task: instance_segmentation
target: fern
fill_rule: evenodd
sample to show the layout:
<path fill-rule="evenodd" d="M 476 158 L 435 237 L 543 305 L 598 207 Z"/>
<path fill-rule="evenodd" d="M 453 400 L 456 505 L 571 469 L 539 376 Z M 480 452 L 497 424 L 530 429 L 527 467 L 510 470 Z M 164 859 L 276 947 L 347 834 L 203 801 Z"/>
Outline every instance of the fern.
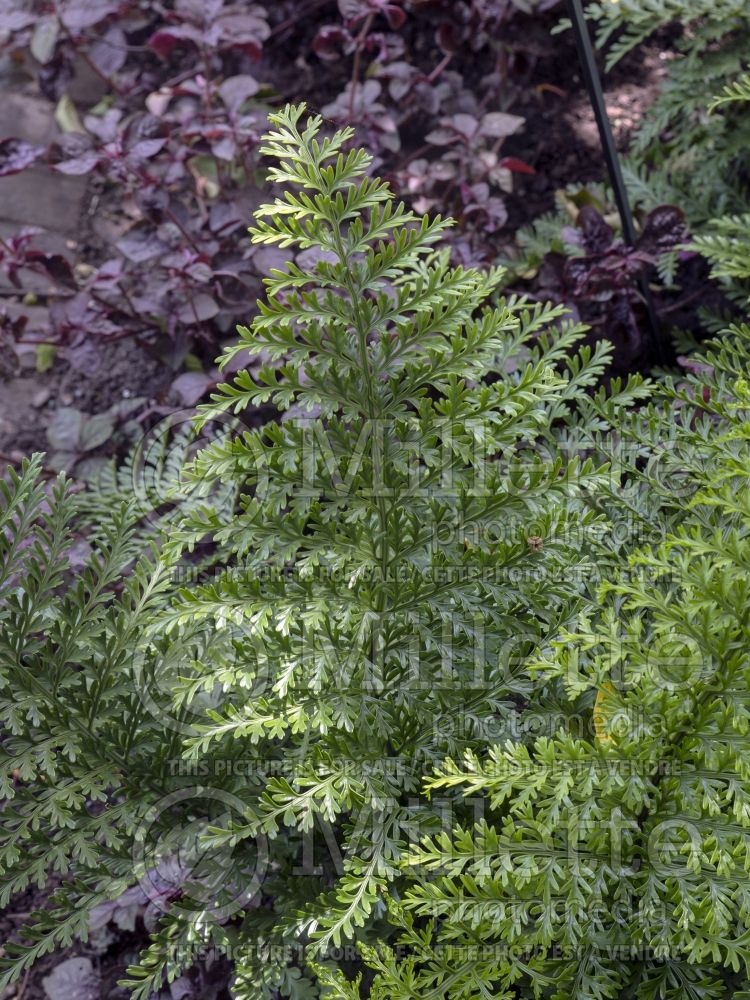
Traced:
<path fill-rule="evenodd" d="M 750 215 L 746 213 L 741 215 L 727 216 L 713 219 L 703 232 L 694 239 L 693 248 L 699 251 L 711 264 L 712 276 L 721 282 L 729 299 L 741 306 L 746 306 L 750 296 L 750 266 L 748 262 L 748 250 L 750 246 L 747 231 Z M 713 107 L 742 104 L 748 99 L 746 93 L 748 78 L 744 77 L 739 83 L 725 89 L 723 94 L 715 99 Z"/>
<path fill-rule="evenodd" d="M 611 48 L 607 64 L 608 69 L 627 53 L 660 28 L 675 22 L 700 22 L 702 18 L 712 23 L 723 22 L 725 32 L 747 15 L 745 4 L 740 0 L 695 0 L 689 3 L 685 0 L 618 0 L 617 4 L 608 2 L 587 4 L 586 15 L 595 23 L 597 31 L 596 40 L 599 46 L 605 46 L 617 32 L 621 32 L 616 44 Z"/>
<path fill-rule="evenodd" d="M 488 727 L 536 725 L 541 710 L 551 725 L 566 708 L 561 687 L 537 679 L 528 668 L 535 650 L 571 626 L 596 577 L 597 540 L 607 528 L 603 503 L 614 474 L 590 434 L 604 435 L 647 390 L 637 379 L 598 390 L 610 349 L 579 346 L 585 331 L 556 308 L 511 297 L 489 304 L 502 275 L 452 267 L 439 243 L 449 221 L 415 217 L 370 172 L 371 156 L 350 145 L 351 129 L 324 136 L 320 119 L 291 106 L 272 116 L 263 151 L 276 162 L 270 177 L 284 192 L 257 212 L 252 239 L 305 253 L 267 278 L 267 296 L 236 347 L 268 359 L 256 373 L 241 372 L 202 410 L 199 426 L 269 401 L 282 418 L 220 436 L 188 461 L 181 437 L 149 464 L 157 498 L 181 500 L 144 526 L 143 496 L 105 510 L 128 492 L 129 468 L 102 481 L 92 499 L 74 500 L 62 480 L 45 503 L 31 463 L 4 493 L 1 563 L 8 585 L 0 609 L 0 710 L 6 730 L 4 773 L 16 771 L 0 843 L 4 899 L 57 869 L 65 879 L 53 910 L 35 917 L 3 959 L 7 984 L 46 951 L 85 931 L 88 911 L 138 879 L 154 896 L 161 918 L 141 962 L 128 971 L 128 988 L 142 1000 L 179 975 L 207 947 L 232 951 L 237 1000 L 318 995 L 333 966 L 330 949 L 378 942 L 390 900 L 408 883 L 403 869 L 416 830 L 440 831 L 442 807 L 421 792 L 421 778 L 442 760 L 485 745 Z M 73 529 L 97 521 L 89 567 L 72 580 L 64 560 Z M 565 435 L 591 438 L 587 455 L 559 445 Z M 37 542 L 23 548 L 14 532 L 31 533 Z M 278 957 L 266 964 L 257 953 L 261 944 Z M 302 940 L 306 954 L 289 953 L 289 943 Z M 162 493 L 163 478 L 177 479 L 173 492 Z"/>
<path fill-rule="evenodd" d="M 87 500 L 62 479 L 41 486 L 38 457 L 0 483 L 0 707 L 5 806 L 0 843 L 0 902 L 56 873 L 61 887 L 1 956 L 3 988 L 45 954 L 87 933 L 90 912 L 139 881 L 159 915 L 151 940 L 125 981 L 135 1000 L 146 1000 L 211 950 L 233 956 L 235 1000 L 488 997 L 607 998 L 739 997 L 750 988 L 747 606 L 750 329 L 739 323 L 711 346 L 685 382 L 668 382 L 655 400 L 637 378 L 600 387 L 610 349 L 580 347 L 583 330 L 556 308 L 496 296 L 501 274 L 453 268 L 438 244 L 448 222 L 413 216 L 370 171 L 370 156 L 350 146 L 351 130 L 323 136 L 321 120 L 290 106 L 272 117 L 264 148 L 283 193 L 258 211 L 252 239 L 308 252 L 267 278 L 267 296 L 236 348 L 267 357 L 266 365 L 221 387 L 200 415 L 199 426 L 269 401 L 283 416 L 258 427 L 236 426 L 189 458 L 183 437 L 160 441 L 149 469 L 150 495 L 180 503 L 144 524 L 143 498 L 127 499 L 133 465 L 109 476 Z M 729 279 L 741 279 L 741 219 L 722 222 L 714 257 Z M 76 576 L 68 562 L 77 531 L 95 520 L 90 556 Z"/>
<path fill-rule="evenodd" d="M 709 106 L 709 110 L 713 111 L 722 106 L 740 101 L 745 102 L 750 101 L 750 75 L 745 74 L 738 80 L 725 86 L 721 94 L 715 97 Z"/>
<path fill-rule="evenodd" d="M 747 628 L 750 509 L 746 471 L 750 460 L 750 395 L 745 377 L 750 357 L 750 329 L 738 326 L 709 348 L 703 373 L 665 388 L 665 400 L 634 420 L 646 442 L 653 424 L 684 434 L 682 516 L 671 513 L 672 528 L 659 544 L 643 546 L 631 559 L 631 573 L 616 575 L 601 588 L 601 608 L 593 607 L 538 660 L 533 672 L 563 684 L 576 704 L 587 703 L 591 722 L 585 739 L 562 727 L 554 737 L 510 742 L 447 761 L 427 783 L 429 792 L 464 796 L 485 814 L 478 822 L 424 837 L 401 862 L 413 883 L 389 908 L 391 923 L 399 929 L 400 962 L 382 951 L 362 950 L 376 980 L 366 994 L 339 975 L 325 973 L 334 997 L 424 997 L 532 995 L 568 999 L 602 997 L 664 998 L 742 996 L 750 984 L 750 918 L 747 874 L 750 855 Z M 640 486 L 653 504 L 652 482 Z"/>
<path fill-rule="evenodd" d="M 493 662 L 513 634 L 525 632 L 530 645 L 556 621 L 582 585 L 561 580 L 561 570 L 582 555 L 566 541 L 566 533 L 593 523 L 582 494 L 606 476 L 590 462 L 544 464 L 527 451 L 531 439 L 551 441 L 552 423 L 572 419 L 576 401 L 603 369 L 608 351 L 568 355 L 582 331 L 568 322 L 551 332 L 560 311 L 510 299 L 478 313 L 499 276 L 449 268 L 446 256 L 431 249 L 446 223 L 413 218 L 380 181 L 367 178 L 368 154 L 340 151 L 351 132 L 320 140 L 318 118 L 301 125 L 302 109 L 288 109 L 270 119 L 277 128 L 266 140 L 265 153 L 282 158 L 271 179 L 294 186 L 282 199 L 261 208 L 253 234 L 255 241 L 322 250 L 322 260 L 307 270 L 295 265 L 268 280 L 269 298 L 251 327 L 241 331 L 240 347 L 275 359 L 254 378 L 243 372 L 204 410 L 204 419 L 268 400 L 301 416 L 245 433 L 227 447 L 208 447 L 196 460 L 192 476 L 203 484 L 224 476 L 227 462 L 247 472 L 242 513 L 212 536 L 243 557 L 241 577 L 232 565 L 209 586 L 186 592 L 166 617 L 169 628 L 198 618 L 244 623 L 262 649 L 261 663 L 252 654 L 233 683 L 224 681 L 224 704 L 189 745 L 188 754 L 235 753 L 273 741 L 290 761 L 289 773 L 257 790 L 236 789 L 246 802 L 246 822 L 213 833 L 214 843 L 237 843 L 262 833 L 280 841 L 283 828 L 313 829 L 316 823 L 342 827 L 343 871 L 335 888 L 281 922 L 311 936 L 320 955 L 370 925 L 397 875 L 405 826 L 433 820 L 426 800 L 407 810 L 397 789 L 417 791 L 419 771 L 456 742 L 447 719 L 461 703 L 471 741 L 487 715 L 532 690 L 523 675 L 493 679 Z M 543 581 L 499 582 L 490 578 L 500 569 L 547 564 Z M 188 519 L 169 543 L 173 558 L 205 533 L 205 522 Z M 398 787 L 372 768 L 396 760 L 404 774 Z M 531 523 L 545 538 L 545 553 L 539 561 L 527 542 Z M 351 816 L 372 816 L 366 851 Z M 500 538 L 490 525 L 500 517 L 518 530 Z M 258 696 L 249 702 L 240 693 L 255 674 Z M 488 678 L 464 700 L 471 676 Z M 639 394 L 634 384 L 616 408 Z M 524 346 L 530 360 L 514 363 Z M 503 454 L 508 464 L 482 459 Z"/>
<path fill-rule="evenodd" d="M 747 153 L 750 136 L 748 119 L 731 106 L 746 98 L 747 45 L 750 29 L 747 5 L 739 0 L 623 0 L 588 4 L 585 12 L 595 27 L 597 44 L 607 52 L 607 69 L 659 29 L 678 24 L 683 29 L 675 45 L 675 57 L 666 64 L 667 74 L 655 101 L 648 110 L 634 138 L 625 175 L 633 197 L 648 210 L 666 202 L 684 206 L 693 227 L 701 227 L 716 214 L 745 212 Z"/>

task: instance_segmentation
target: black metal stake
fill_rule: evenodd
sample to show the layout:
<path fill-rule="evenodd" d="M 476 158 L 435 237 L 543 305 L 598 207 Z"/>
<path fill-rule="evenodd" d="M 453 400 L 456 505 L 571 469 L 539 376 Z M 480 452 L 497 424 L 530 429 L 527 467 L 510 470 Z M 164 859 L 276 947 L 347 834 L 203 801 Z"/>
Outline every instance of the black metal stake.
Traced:
<path fill-rule="evenodd" d="M 637 238 L 633 217 L 610 122 L 607 113 L 603 88 L 583 7 L 582 0 L 568 0 L 583 76 L 594 112 L 605 160 L 621 221 L 625 242 L 631 246 L 635 245 Z M 638 281 L 648 316 L 652 346 L 655 358 L 659 364 L 666 364 L 666 358 L 659 322 L 648 280 L 645 276 Z"/>

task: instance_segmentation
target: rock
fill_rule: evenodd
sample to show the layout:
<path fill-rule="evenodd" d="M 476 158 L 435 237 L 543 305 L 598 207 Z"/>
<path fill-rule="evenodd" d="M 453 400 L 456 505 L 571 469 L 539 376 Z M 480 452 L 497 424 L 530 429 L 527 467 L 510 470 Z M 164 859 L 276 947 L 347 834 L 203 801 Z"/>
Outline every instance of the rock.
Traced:
<path fill-rule="evenodd" d="M 47 145 L 59 134 L 54 118 L 54 107 L 48 100 L 10 91 L 4 91 L 0 107 L 0 135 L 5 136 L 13 136 L 35 145 Z"/>
<path fill-rule="evenodd" d="M 42 980 L 43 988 L 49 1000 L 98 1000 L 100 995 L 99 986 L 99 976 L 94 970 L 91 960 L 85 957 L 74 957 L 66 960 L 57 965 L 51 974 Z"/>
<path fill-rule="evenodd" d="M 77 229 L 87 185 L 86 177 L 57 174 L 43 166 L 35 166 L 19 174 L 0 178 L 0 220 L 22 226 L 37 225 L 66 234 Z"/>

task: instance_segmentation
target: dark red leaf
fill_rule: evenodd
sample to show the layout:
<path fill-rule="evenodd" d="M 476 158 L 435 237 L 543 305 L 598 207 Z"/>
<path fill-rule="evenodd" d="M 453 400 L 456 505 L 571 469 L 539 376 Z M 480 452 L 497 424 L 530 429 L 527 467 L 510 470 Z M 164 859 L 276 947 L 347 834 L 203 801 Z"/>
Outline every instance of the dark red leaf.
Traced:
<path fill-rule="evenodd" d="M 341 58 L 342 53 L 352 42 L 352 36 L 344 27 L 336 25 L 327 25 L 320 28 L 315 37 L 312 44 L 313 50 L 318 57 L 326 61 L 335 61 Z"/>
<path fill-rule="evenodd" d="M 539 274 L 539 285 L 545 296 L 557 300 L 566 291 L 566 270 L 568 259 L 563 253 L 551 252 L 545 255 Z"/>
<path fill-rule="evenodd" d="M 479 127 L 479 120 L 473 115 L 463 112 L 458 112 L 450 117 L 445 123 L 463 138 L 467 142 L 475 136 Z"/>
<path fill-rule="evenodd" d="M 220 48 L 240 48 L 255 60 L 259 60 L 262 54 L 262 42 L 269 36 L 269 27 L 265 20 L 248 14 L 230 13 L 218 18 L 217 25 L 221 32 Z"/>
<path fill-rule="evenodd" d="M 457 142 L 457 134 L 453 128 L 445 126 L 440 126 L 427 134 L 425 138 L 428 143 L 439 146 L 444 146 Z"/>
<path fill-rule="evenodd" d="M 41 251 L 30 251 L 27 255 L 27 259 L 41 264 L 53 280 L 72 289 L 77 289 L 78 285 L 69 262 L 62 254 L 48 254 Z"/>
<path fill-rule="evenodd" d="M 352 21 L 360 19 L 366 16 L 371 10 L 370 4 L 365 0 L 338 0 L 338 4 L 341 15 L 345 20 Z"/>
<path fill-rule="evenodd" d="M 217 379 L 215 374 L 199 372 L 190 372 L 179 375 L 172 384 L 172 389 L 177 393 L 182 406 L 189 407 L 194 406 L 208 391 L 216 385 Z"/>
<path fill-rule="evenodd" d="M 115 108 L 111 108 L 102 115 L 88 114 L 84 117 L 83 124 L 87 131 L 104 143 L 112 142 L 117 139 L 120 132 L 120 124 L 123 112 Z M 72 132 L 67 139 L 66 147 L 71 154 L 80 152 L 80 148 L 76 149 L 70 148 L 72 139 L 81 144 L 86 138 Z M 91 145 L 90 138 L 87 146 Z"/>
<path fill-rule="evenodd" d="M 229 202 L 222 202 L 220 201 L 212 205 L 210 212 L 209 221 L 210 227 L 213 232 L 218 234 L 225 235 L 234 231 L 244 222 L 244 213 L 241 207 L 237 204 Z"/>
<path fill-rule="evenodd" d="M 128 57 L 127 39 L 122 28 L 117 25 L 112 25 L 109 30 L 90 47 L 88 55 L 91 61 L 102 74 L 107 77 L 112 77 L 122 68 Z"/>
<path fill-rule="evenodd" d="M 436 34 L 436 41 L 441 50 L 447 54 L 454 53 L 459 47 L 461 40 L 460 33 L 456 25 L 449 21 L 445 21 L 439 25 Z"/>
<path fill-rule="evenodd" d="M 592 205 L 586 205 L 580 211 L 577 220 L 577 226 L 582 231 L 585 250 L 590 254 L 601 254 L 611 246 L 613 238 L 613 231 L 601 214 Z"/>
<path fill-rule="evenodd" d="M 99 23 L 111 15 L 117 12 L 120 6 L 120 0 L 58 0 L 57 8 L 60 19 L 67 29 L 76 33 Z"/>
<path fill-rule="evenodd" d="M 84 175 L 91 172 L 98 164 L 101 158 L 99 153 L 94 150 L 90 150 L 79 156 L 54 164 L 54 169 L 61 173 L 69 175 Z"/>
<path fill-rule="evenodd" d="M 562 288 L 569 288 L 573 298 L 581 298 L 586 294 L 592 261 L 589 257 L 581 256 L 568 259 L 563 265 L 560 277 L 560 284 Z"/>
<path fill-rule="evenodd" d="M 387 19 L 389 25 L 392 30 L 397 30 L 402 27 L 406 20 L 406 14 L 403 9 L 393 4 L 387 4 L 383 11 Z"/>
<path fill-rule="evenodd" d="M 34 24 L 38 19 L 38 14 L 30 10 L 15 9 L 4 4 L 0 9 L 0 30 L 10 33 L 20 31 Z"/>
<path fill-rule="evenodd" d="M 162 254 L 168 249 L 166 244 L 162 241 L 154 228 L 148 224 L 135 224 L 124 236 L 117 240 L 116 245 L 123 255 L 135 263 L 141 263 Z"/>
<path fill-rule="evenodd" d="M 415 84 L 413 90 L 420 109 L 429 115 L 436 115 L 440 109 L 441 97 L 439 89 L 425 81 L 418 80 Z M 395 100 L 399 100 L 404 96 L 407 91 L 403 83 L 399 82 L 398 86 L 395 86 L 396 81 L 392 80 L 389 87 L 391 94 Z"/>
<path fill-rule="evenodd" d="M 570 258 L 566 265 L 566 283 L 572 290 L 573 298 L 592 298 L 598 301 L 608 301 L 625 289 L 654 262 L 652 257 L 640 251 L 634 250 L 617 243 L 605 252 Z"/>
<path fill-rule="evenodd" d="M 531 175 L 535 175 L 536 171 L 532 166 L 517 158 L 513 157 L 505 157 L 500 161 L 500 165 L 513 172 Z"/>
<path fill-rule="evenodd" d="M 138 160 L 143 160 L 151 158 L 161 151 L 167 142 L 167 138 L 160 138 L 144 139 L 135 143 L 128 151 L 128 155 L 132 158 Z"/>
<path fill-rule="evenodd" d="M 178 38 L 174 34 L 164 30 L 161 30 L 154 33 L 148 40 L 148 47 L 152 49 L 156 54 L 162 58 L 168 58 L 171 52 L 178 42 Z"/>
<path fill-rule="evenodd" d="M 641 235 L 638 241 L 638 247 L 648 253 L 659 254 L 667 251 L 684 242 L 688 239 L 688 232 L 684 212 L 676 206 L 670 205 L 663 205 L 652 210 L 646 218 Z"/>
<path fill-rule="evenodd" d="M 164 213 L 169 204 L 169 193 L 162 187 L 155 187 L 143 186 L 134 193 L 134 198 L 139 208 L 142 212 L 145 218 L 149 218 L 158 224 L 163 221 Z"/>
<path fill-rule="evenodd" d="M 233 43 L 231 47 L 238 49 L 251 58 L 254 62 L 258 62 L 262 56 L 262 46 L 258 40 L 254 39 L 249 39 L 241 42 Z"/>
<path fill-rule="evenodd" d="M 39 68 L 37 77 L 40 89 L 43 95 L 56 103 L 66 91 L 74 75 L 72 55 L 69 50 L 58 47 L 56 54 L 50 61 Z"/>
<path fill-rule="evenodd" d="M 230 135 L 226 135 L 216 140 L 211 142 L 211 152 L 216 158 L 226 162 L 232 162 L 236 155 L 237 149 L 235 140 Z"/>
<path fill-rule="evenodd" d="M 157 30 L 149 39 L 147 44 L 160 58 L 168 58 L 175 46 L 186 41 L 196 44 L 201 42 L 201 32 L 189 25 L 179 25 Z"/>
<path fill-rule="evenodd" d="M 220 96 L 229 110 L 234 112 L 238 111 L 244 102 L 258 92 L 260 85 L 254 77 L 248 74 L 241 74 L 224 79 L 219 89 Z"/>
<path fill-rule="evenodd" d="M 224 0 L 177 0 L 174 4 L 175 13 L 181 20 L 190 20 L 196 23 L 210 23 L 218 16 L 223 6 Z"/>
<path fill-rule="evenodd" d="M 219 306 L 215 299 L 206 293 L 200 292 L 194 295 L 188 295 L 178 310 L 177 314 L 179 321 L 186 324 L 201 323 L 214 318 L 219 312 Z"/>
<path fill-rule="evenodd" d="M 268 38 L 270 31 L 267 21 L 263 18 L 251 14 L 235 12 L 227 12 L 218 19 L 221 28 L 228 37 L 243 41 L 254 39 L 260 42 Z"/>
<path fill-rule="evenodd" d="M 37 146 L 16 138 L 6 138 L 0 142 L 0 177 L 13 175 L 23 171 L 38 159 L 44 151 L 43 147 Z"/>
<path fill-rule="evenodd" d="M 100 266 L 92 280 L 92 283 L 99 288 L 116 286 L 123 274 L 124 268 L 124 264 L 121 258 L 112 258 Z"/>
<path fill-rule="evenodd" d="M 504 138 L 515 133 L 524 123 L 524 118 L 503 112 L 491 112 L 483 115 L 480 124 L 480 135 L 487 136 L 493 138 Z"/>

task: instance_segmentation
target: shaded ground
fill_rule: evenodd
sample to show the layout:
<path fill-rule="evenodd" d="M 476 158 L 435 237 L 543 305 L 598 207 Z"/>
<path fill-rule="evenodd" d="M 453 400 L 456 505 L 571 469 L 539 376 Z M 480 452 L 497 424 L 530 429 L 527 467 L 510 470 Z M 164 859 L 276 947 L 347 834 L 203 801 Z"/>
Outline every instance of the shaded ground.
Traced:
<path fill-rule="evenodd" d="M 571 183 L 580 184 L 603 180 L 607 174 L 594 115 L 581 77 L 577 70 L 577 56 L 571 38 L 567 35 L 547 38 L 544 53 L 535 68 L 528 98 L 513 109 L 528 120 L 522 135 L 509 139 L 503 151 L 526 159 L 537 171 L 534 177 L 518 177 L 515 195 L 508 199 L 510 215 L 507 231 L 511 241 L 513 231 L 555 207 L 555 191 Z M 631 135 L 653 100 L 665 74 L 665 66 L 660 47 L 644 47 L 633 53 L 604 79 L 607 108 L 619 150 L 624 151 Z"/>

